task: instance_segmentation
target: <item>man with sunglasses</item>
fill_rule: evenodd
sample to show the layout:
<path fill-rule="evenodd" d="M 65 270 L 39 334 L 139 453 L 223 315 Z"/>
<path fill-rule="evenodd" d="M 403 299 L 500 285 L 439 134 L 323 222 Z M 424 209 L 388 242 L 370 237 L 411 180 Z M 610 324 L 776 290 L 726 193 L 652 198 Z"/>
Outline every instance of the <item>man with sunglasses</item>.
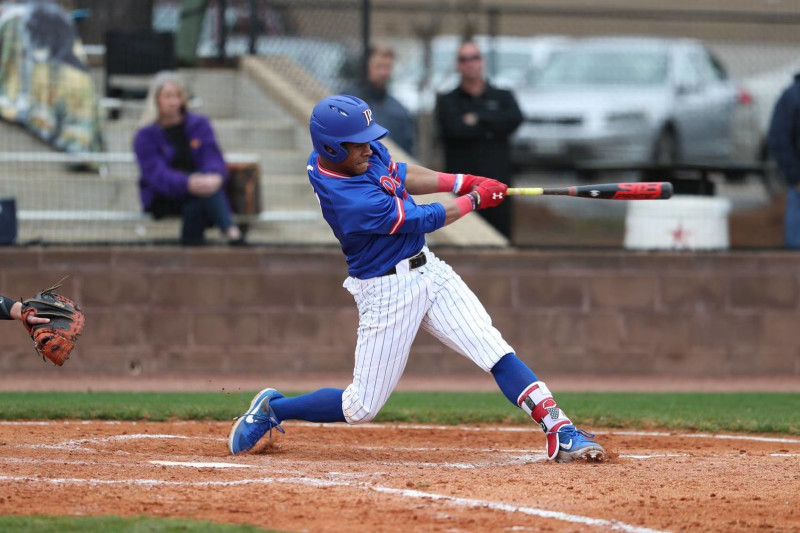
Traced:
<path fill-rule="evenodd" d="M 452 173 L 469 173 L 479 175 L 490 175 L 509 186 L 512 176 L 509 138 L 523 121 L 523 116 L 511 91 L 495 88 L 484 77 L 484 59 L 476 43 L 468 41 L 461 44 L 457 53 L 458 69 L 461 76 L 460 84 L 452 91 L 437 97 L 436 118 L 445 153 L 445 171 Z M 508 238 L 512 235 L 512 216 L 511 203 L 508 199 L 496 208 L 481 212 L 485 219 Z"/>

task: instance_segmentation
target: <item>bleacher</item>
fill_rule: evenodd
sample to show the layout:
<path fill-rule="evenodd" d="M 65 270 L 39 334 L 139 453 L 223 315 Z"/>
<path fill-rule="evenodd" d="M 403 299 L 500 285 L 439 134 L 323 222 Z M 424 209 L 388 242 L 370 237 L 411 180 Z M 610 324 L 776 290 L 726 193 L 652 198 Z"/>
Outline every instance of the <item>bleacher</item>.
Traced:
<path fill-rule="evenodd" d="M 141 102 L 129 101 L 120 106 L 117 119 L 108 119 L 104 128 L 107 152 L 74 155 L 53 151 L 15 126 L 0 122 L 0 146 L 18 148 L 14 151 L 0 152 L 0 197 L 16 198 L 19 224 L 18 242 L 157 242 L 178 240 L 179 219 L 154 220 L 141 211 L 137 181 L 139 172 L 131 146 L 138 124 Z M 248 241 L 255 244 L 281 242 L 290 239 L 309 243 L 329 243 L 333 237 L 322 218 L 305 176 L 305 163 L 310 146 L 298 124 L 236 70 L 210 71 L 195 70 L 185 73 L 197 111 L 210 116 L 227 162 L 258 164 L 261 170 L 260 189 L 260 214 L 237 215 L 237 221 L 248 226 Z M 208 236 L 213 242 L 218 233 L 210 230 Z"/>

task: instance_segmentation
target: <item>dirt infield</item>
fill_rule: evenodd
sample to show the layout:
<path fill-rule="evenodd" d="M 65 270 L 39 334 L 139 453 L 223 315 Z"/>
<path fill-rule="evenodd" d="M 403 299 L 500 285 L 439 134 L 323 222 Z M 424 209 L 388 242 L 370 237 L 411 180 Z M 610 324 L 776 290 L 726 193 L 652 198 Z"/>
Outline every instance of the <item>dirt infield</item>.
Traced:
<path fill-rule="evenodd" d="M 800 439 L 792 437 L 740 435 L 683 434 L 611 430 L 597 431 L 597 437 L 612 454 L 604 464 L 552 464 L 543 456 L 543 436 L 535 427 L 448 427 L 376 424 L 357 426 L 286 423 L 286 436 L 276 433 L 252 453 L 235 458 L 227 455 L 226 440 L 229 424 L 216 422 L 131 423 L 85 421 L 52 422 L 0 421 L 0 514 L 98 515 L 103 514 L 181 517 L 255 525 L 289 531 L 634 531 L 800 531 Z"/>

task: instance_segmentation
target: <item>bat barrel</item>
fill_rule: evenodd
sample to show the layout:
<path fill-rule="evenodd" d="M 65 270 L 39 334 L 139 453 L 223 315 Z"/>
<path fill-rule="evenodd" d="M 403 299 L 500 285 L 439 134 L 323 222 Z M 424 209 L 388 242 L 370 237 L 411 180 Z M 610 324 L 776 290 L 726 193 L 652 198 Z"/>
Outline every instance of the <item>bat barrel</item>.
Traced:
<path fill-rule="evenodd" d="M 506 191 L 509 196 L 516 195 L 562 195 L 594 199 L 629 200 L 642 200 L 669 199 L 673 193 L 673 185 L 669 182 L 624 182 L 552 188 L 510 188 Z"/>

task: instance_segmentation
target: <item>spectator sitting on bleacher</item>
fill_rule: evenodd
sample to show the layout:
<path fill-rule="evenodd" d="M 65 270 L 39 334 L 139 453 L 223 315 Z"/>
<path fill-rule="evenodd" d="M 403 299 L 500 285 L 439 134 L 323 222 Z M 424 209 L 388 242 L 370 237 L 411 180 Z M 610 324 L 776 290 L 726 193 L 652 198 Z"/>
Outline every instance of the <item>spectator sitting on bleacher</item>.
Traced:
<path fill-rule="evenodd" d="M 138 132 L 134 140 L 134 149 L 141 172 L 139 183 L 143 209 L 157 220 L 169 216 L 183 216 L 181 243 L 187 245 L 203 245 L 205 228 L 218 226 L 230 243 L 242 243 L 242 236 L 238 227 L 233 224 L 229 202 L 223 187 L 227 178 L 226 165 L 208 118 L 187 111 L 187 89 L 176 72 L 163 71 L 156 75 L 150 88 Z"/>

